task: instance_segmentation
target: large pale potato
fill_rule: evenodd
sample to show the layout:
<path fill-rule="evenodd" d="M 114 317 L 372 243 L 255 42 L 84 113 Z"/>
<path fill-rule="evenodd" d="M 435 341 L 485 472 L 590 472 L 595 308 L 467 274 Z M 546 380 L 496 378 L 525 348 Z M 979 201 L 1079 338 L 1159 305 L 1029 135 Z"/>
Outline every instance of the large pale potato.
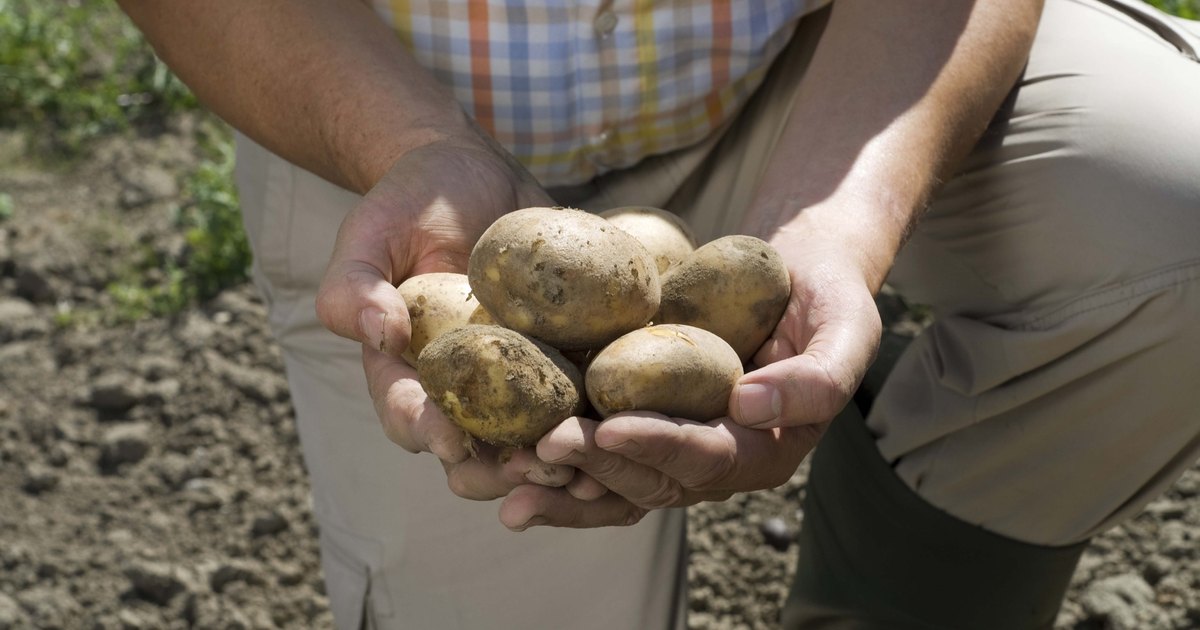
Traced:
<path fill-rule="evenodd" d="M 430 342 L 421 353 L 417 367 L 419 381 L 429 398 L 445 415 L 473 437 L 497 446 L 522 447 L 534 445 L 538 439 L 564 419 L 582 412 L 586 403 L 581 372 L 556 350 L 523 334 L 497 326 L 471 324 L 448 331 Z"/>
<path fill-rule="evenodd" d="M 648 206 L 624 206 L 606 210 L 599 215 L 636 238 L 654 257 L 660 274 L 665 273 L 670 267 L 678 264 L 697 248 L 697 243 L 693 231 L 680 217 L 666 210 Z"/>
<path fill-rule="evenodd" d="M 743 362 L 748 361 L 771 334 L 784 313 L 790 294 L 790 275 L 782 258 L 770 244 L 752 236 L 734 235 L 720 238 L 705 244 L 664 275 L 660 309 L 653 319 L 656 324 L 674 323 L 692 325 L 715 333 L 733 347 Z"/>
<path fill-rule="evenodd" d="M 597 412 L 603 417 L 630 410 L 646 410 L 702 422 L 725 416 L 732 389 L 743 373 L 742 363 L 734 350 L 716 334 L 692 326 L 668 324 L 650 326 L 626 334 L 607 346 L 591 361 L 585 376 L 587 395 Z"/>
<path fill-rule="evenodd" d="M 403 359 L 415 367 L 421 351 L 431 340 L 448 331 L 471 322 L 472 317 L 480 307 L 478 301 L 473 297 L 465 274 L 451 273 L 430 273 L 411 277 L 399 285 L 398 289 L 407 306 L 411 327 L 410 343 L 402 354 Z"/>
<path fill-rule="evenodd" d="M 468 266 L 468 278 L 475 297 L 501 325 L 531 335 L 561 350 L 599 348 L 626 332 L 645 325 L 658 308 L 660 289 L 657 267 L 651 255 L 636 239 L 598 216 L 578 210 L 562 208 L 526 208 L 501 217 L 485 231 L 471 253 Z"/>

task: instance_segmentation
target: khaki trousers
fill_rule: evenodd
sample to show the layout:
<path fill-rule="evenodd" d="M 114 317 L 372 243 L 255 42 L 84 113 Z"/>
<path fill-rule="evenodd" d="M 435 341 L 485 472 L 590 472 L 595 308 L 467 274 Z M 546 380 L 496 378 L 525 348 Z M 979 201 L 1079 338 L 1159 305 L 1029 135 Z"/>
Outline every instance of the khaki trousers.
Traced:
<path fill-rule="evenodd" d="M 1024 79 L 959 176 L 942 191 L 898 262 L 891 281 L 908 296 L 934 306 L 938 320 L 907 352 L 866 420 L 880 451 L 906 485 L 934 506 L 966 522 L 1027 542 L 1054 545 L 1078 541 L 1134 513 L 1168 485 L 1200 455 L 1200 388 L 1195 387 L 1200 343 L 1200 116 L 1200 68 L 1150 27 L 1095 0 L 1051 0 Z M 237 178 L 255 259 L 254 278 L 268 303 L 270 320 L 284 355 L 312 489 L 328 592 L 338 627 L 487 628 L 662 628 L 683 623 L 684 523 L 682 510 L 654 512 L 636 527 L 587 531 L 542 529 L 513 535 L 497 523 L 495 503 L 473 503 L 452 496 L 434 457 L 408 455 L 384 438 L 366 392 L 357 345 L 324 331 L 314 315 L 314 297 L 341 218 L 357 199 L 239 136 Z M 596 210 L 635 203 L 669 208 L 688 218 L 703 239 L 734 231 L 758 180 L 823 23 L 824 13 L 802 20 L 797 36 L 746 110 L 720 137 L 576 188 L 551 191 L 561 203 Z"/>

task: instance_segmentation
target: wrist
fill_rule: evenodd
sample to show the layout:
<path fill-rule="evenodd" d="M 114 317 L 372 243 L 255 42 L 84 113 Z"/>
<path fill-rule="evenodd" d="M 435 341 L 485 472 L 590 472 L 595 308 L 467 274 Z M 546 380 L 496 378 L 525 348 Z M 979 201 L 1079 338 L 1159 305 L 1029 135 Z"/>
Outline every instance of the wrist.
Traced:
<path fill-rule="evenodd" d="M 829 261 L 843 266 L 845 271 L 857 274 L 873 293 L 881 287 L 904 240 L 915 213 L 899 211 L 892 205 L 866 199 L 844 200 L 830 198 L 812 205 L 805 205 L 801 200 L 786 200 L 773 203 L 756 204 L 748 215 L 746 231 L 771 243 L 790 263 L 811 265 Z"/>
<path fill-rule="evenodd" d="M 325 144 L 332 163 L 339 165 L 342 179 L 354 193 L 364 194 L 375 186 L 405 155 L 427 146 L 439 143 L 478 144 L 475 128 L 466 114 L 456 104 L 435 116 L 414 120 L 397 120 L 393 125 L 382 121 L 367 128 L 331 128 L 325 135 Z"/>

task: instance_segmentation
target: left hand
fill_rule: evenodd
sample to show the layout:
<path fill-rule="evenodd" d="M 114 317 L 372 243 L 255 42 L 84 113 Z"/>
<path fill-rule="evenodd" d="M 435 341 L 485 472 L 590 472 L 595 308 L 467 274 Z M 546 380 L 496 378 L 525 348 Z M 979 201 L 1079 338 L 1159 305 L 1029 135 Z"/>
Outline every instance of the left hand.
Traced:
<path fill-rule="evenodd" d="M 787 481 L 824 432 L 828 422 L 847 404 L 874 357 L 882 329 L 869 282 L 861 271 L 857 257 L 838 248 L 812 245 L 781 251 L 790 266 L 793 287 L 789 304 L 772 337 L 762 346 L 754 360 L 763 367 L 747 373 L 739 382 L 730 401 L 731 416 L 704 423 L 644 411 L 620 413 L 600 422 L 584 418 L 570 418 L 541 439 L 536 455 L 545 462 L 573 466 L 585 474 L 578 483 L 597 482 L 610 492 L 585 495 L 577 490 L 523 485 L 511 491 L 500 507 L 500 519 L 508 528 L 520 531 L 535 525 L 590 527 L 634 524 L 651 510 L 726 499 L 736 493 L 776 487 Z"/>

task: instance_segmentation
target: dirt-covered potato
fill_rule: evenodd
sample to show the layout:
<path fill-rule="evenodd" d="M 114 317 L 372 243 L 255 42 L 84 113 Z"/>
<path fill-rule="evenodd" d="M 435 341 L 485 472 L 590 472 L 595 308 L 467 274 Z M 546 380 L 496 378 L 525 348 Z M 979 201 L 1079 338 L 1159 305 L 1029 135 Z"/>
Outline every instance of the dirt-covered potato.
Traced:
<path fill-rule="evenodd" d="M 471 253 L 468 266 L 468 278 L 476 299 L 504 326 L 533 336 L 559 349 L 599 348 L 626 332 L 645 325 L 658 308 L 660 285 L 656 264 L 648 251 L 633 237 L 600 217 L 579 210 L 560 208 L 526 208 L 501 217 L 485 231 Z"/>
<path fill-rule="evenodd" d="M 693 231 L 680 217 L 666 210 L 647 206 L 624 206 L 606 210 L 599 215 L 636 238 L 654 257 L 660 274 L 680 262 L 696 249 L 697 244 Z"/>
<path fill-rule="evenodd" d="M 743 362 L 747 362 L 770 335 L 784 313 L 790 294 L 790 275 L 780 255 L 770 244 L 752 236 L 734 235 L 720 238 L 705 244 L 664 275 L 660 309 L 653 319 L 656 324 L 675 323 L 692 325 L 715 333 L 732 346 Z"/>
<path fill-rule="evenodd" d="M 398 289 L 407 307 L 411 325 L 411 336 L 409 345 L 402 354 L 402 358 L 415 368 L 420 352 L 431 340 L 452 329 L 469 323 L 470 319 L 479 307 L 479 303 L 471 294 L 471 290 L 465 274 L 449 273 L 430 273 L 411 277 L 399 285 Z"/>
<path fill-rule="evenodd" d="M 446 332 L 429 343 L 420 355 L 417 366 L 419 381 L 431 401 L 449 418 L 471 436 L 497 446 L 522 447 L 534 445 L 538 439 L 564 419 L 582 412 L 585 402 L 582 376 L 577 368 L 554 349 L 525 335 L 497 326 L 471 324 Z"/>
<path fill-rule="evenodd" d="M 627 410 L 647 410 L 698 421 L 706 421 L 725 416 L 733 386 L 743 374 L 742 363 L 734 350 L 717 335 L 693 326 L 668 324 L 651 326 L 627 333 L 602 350 L 589 365 L 585 378 L 588 398 L 602 418 Z"/>

